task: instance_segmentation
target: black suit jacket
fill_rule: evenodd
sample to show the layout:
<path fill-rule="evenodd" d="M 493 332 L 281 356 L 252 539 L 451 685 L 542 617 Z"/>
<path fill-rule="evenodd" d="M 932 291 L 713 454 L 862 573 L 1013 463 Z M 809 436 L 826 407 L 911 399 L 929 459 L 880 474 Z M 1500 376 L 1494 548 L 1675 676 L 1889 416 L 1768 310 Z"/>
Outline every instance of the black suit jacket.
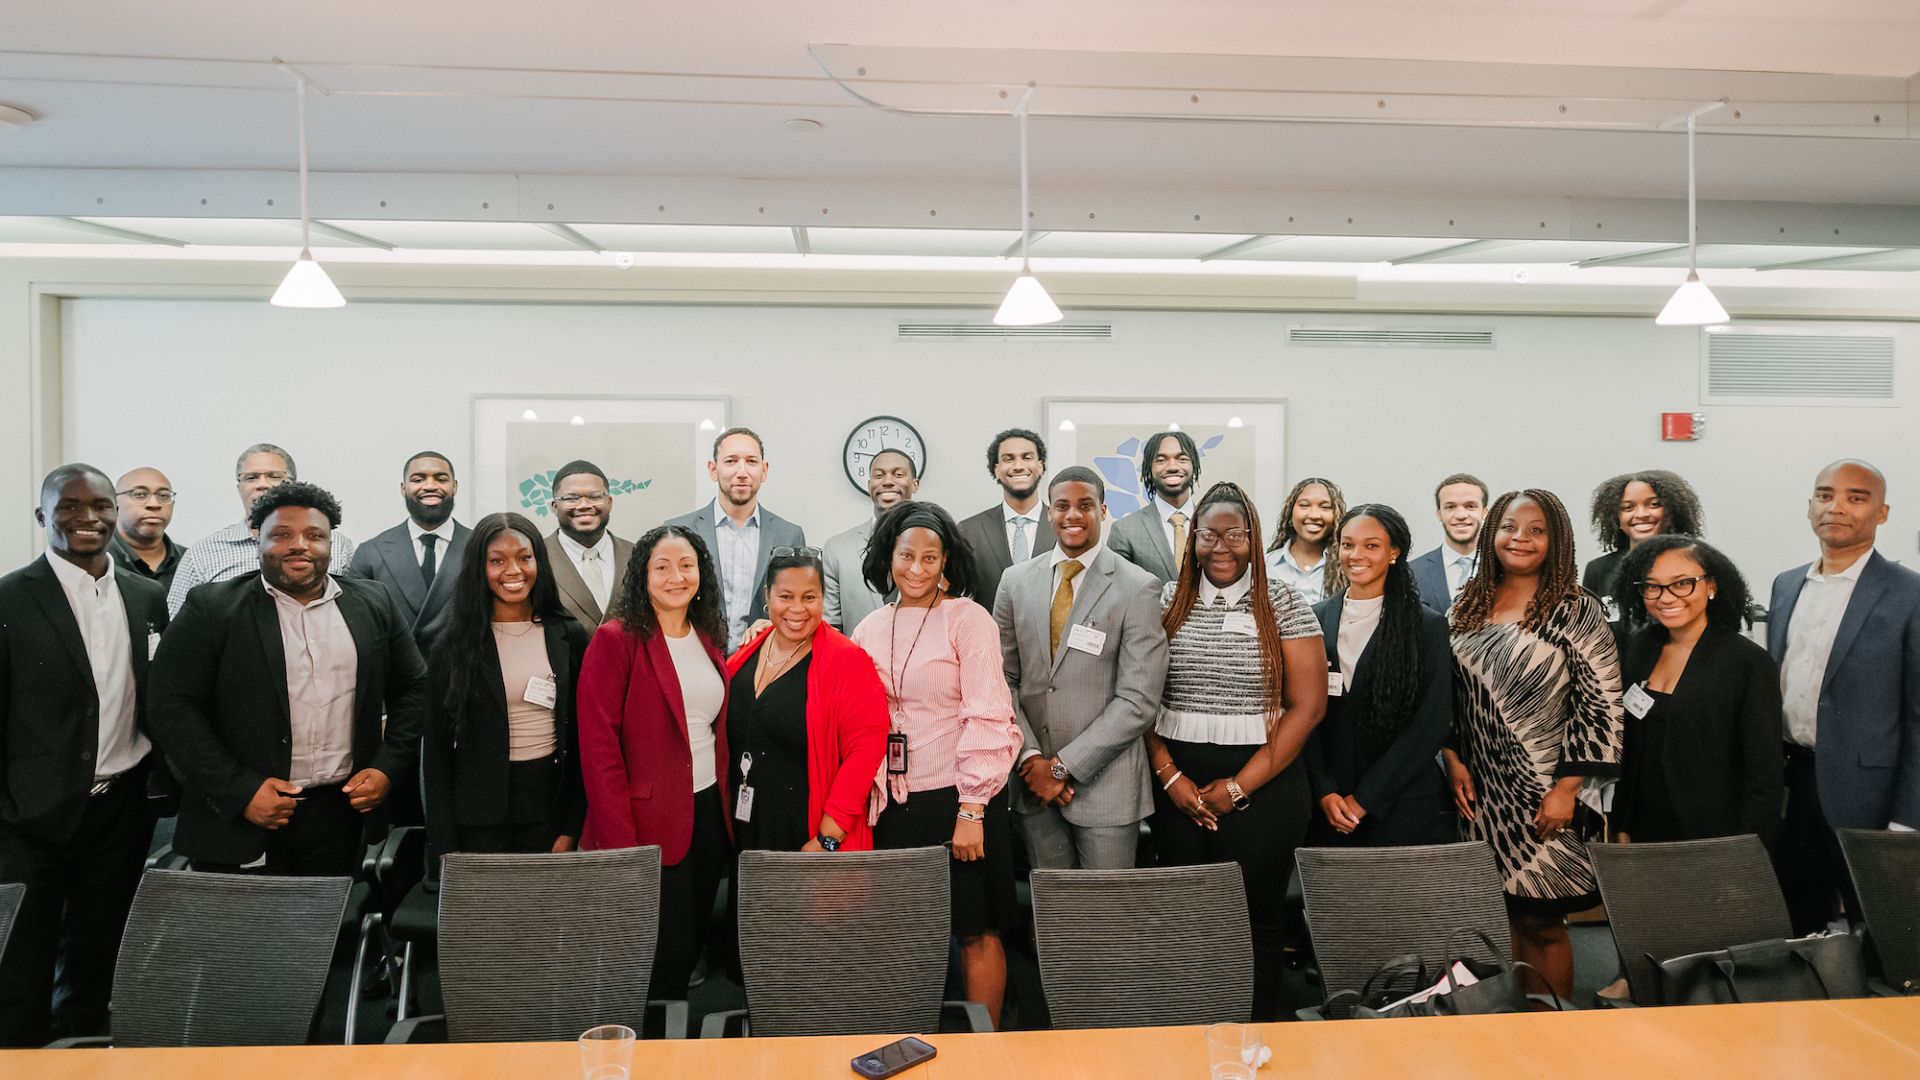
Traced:
<path fill-rule="evenodd" d="M 493 634 L 485 634 L 459 740 L 450 734 L 446 698 L 451 674 L 447 649 L 438 650 L 427 664 L 426 727 L 422 743 L 423 790 L 429 838 L 435 853 L 458 851 L 456 826 L 486 826 L 502 824 L 508 817 L 509 753 L 508 703 L 500 659 Z M 562 834 L 579 838 L 587 807 L 578 757 L 577 694 L 579 671 L 592 632 L 571 617 L 562 616 L 542 624 L 547 657 L 556 678 L 557 697 L 554 709 L 562 779 L 553 813 Z"/>
<path fill-rule="evenodd" d="M 1305 753 L 1315 802 L 1328 794 L 1352 795 L 1367 813 L 1353 840 L 1374 845 L 1433 843 L 1440 814 L 1448 799 L 1445 782 L 1435 758 L 1450 734 L 1453 710 L 1453 662 L 1446 618 L 1421 606 L 1421 690 L 1416 706 L 1388 747 L 1375 758 L 1365 752 L 1359 734 L 1360 726 L 1370 717 L 1374 678 L 1378 678 L 1380 635 L 1378 629 L 1358 658 L 1349 686 L 1342 695 L 1329 696 L 1327 716 L 1310 734 Z M 1338 634 L 1346 593 L 1345 589 L 1314 607 L 1323 629 L 1330 671 L 1338 669 Z"/>
<path fill-rule="evenodd" d="M 1627 714 L 1621 776 L 1616 789 L 1611 816 L 1614 827 L 1632 833 L 1634 805 L 1650 785 L 1660 784 L 1685 834 L 1669 839 L 1688 840 L 1745 834 L 1770 838 L 1781 817 L 1784 781 L 1781 745 L 1783 726 L 1780 671 L 1764 648 L 1731 629 L 1709 629 L 1697 642 L 1664 710 L 1667 717 L 1665 749 L 1656 759 L 1648 754 L 1644 721 Z M 1652 672 L 1667 638 L 1666 628 L 1653 623 L 1631 634 L 1622 666 L 1623 685 L 1643 684 Z"/>
<path fill-rule="evenodd" d="M 430 644 L 443 626 L 471 530 L 455 520 L 452 534 L 436 554 L 436 574 L 430 589 L 423 580 L 408 524 L 404 521 L 356 547 L 352 568 L 354 575 L 381 582 L 389 588 L 396 610 L 407 625 L 423 655 L 431 653 Z"/>
<path fill-rule="evenodd" d="M 0 824 L 46 841 L 64 843 L 73 836 L 92 785 L 97 748 L 99 701 L 82 633 L 53 568 L 41 557 L 0 579 Z M 114 574 L 127 615 L 137 728 L 151 737 L 147 723 L 148 641 L 167 626 L 164 588 L 118 566 Z"/>
<path fill-rule="evenodd" d="M 976 587 L 972 598 L 991 612 L 1001 577 L 1012 564 L 1012 555 L 1006 531 L 1003 502 L 998 502 L 991 507 L 958 523 L 962 535 L 966 538 L 973 555 Z M 1044 505 L 1036 504 L 1034 515 L 1039 521 L 1032 538 L 1030 557 L 1050 551 L 1054 546 L 1055 540 Z"/>
<path fill-rule="evenodd" d="M 151 717 L 155 739 L 184 788 L 174 846 L 181 855 L 214 863 L 245 864 L 262 856 L 267 831 L 245 820 L 244 810 L 266 778 L 287 778 L 291 762 L 291 732 L 283 640 L 274 603 L 255 571 L 230 580 L 202 585 L 189 594 L 154 658 Z M 422 724 L 425 666 L 407 628 L 382 584 L 336 576 L 342 591 L 336 602 L 356 645 L 357 665 L 351 752 L 354 771 L 372 766 L 393 779 L 415 764 Z"/>

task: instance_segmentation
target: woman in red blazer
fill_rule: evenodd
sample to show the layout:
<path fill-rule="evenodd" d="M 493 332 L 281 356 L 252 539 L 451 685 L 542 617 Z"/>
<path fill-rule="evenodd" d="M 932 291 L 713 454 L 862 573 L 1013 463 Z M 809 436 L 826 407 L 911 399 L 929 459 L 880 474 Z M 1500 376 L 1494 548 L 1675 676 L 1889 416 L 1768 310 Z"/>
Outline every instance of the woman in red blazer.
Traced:
<path fill-rule="evenodd" d="M 889 723 L 885 693 L 871 656 L 823 620 L 824 571 L 816 549 L 775 549 L 767 570 L 766 602 L 771 626 L 752 637 L 727 663 L 729 690 L 727 722 L 736 835 L 742 848 L 813 851 L 872 850 L 869 805 L 885 798 L 876 781 L 886 750 Z"/>
<path fill-rule="evenodd" d="M 732 809 L 726 777 L 725 683 L 720 647 L 726 636 L 720 580 L 700 537 L 682 526 L 660 526 L 637 541 L 608 620 L 594 634 L 582 663 L 577 700 L 581 766 L 588 807 L 579 847 L 586 850 L 658 845 L 662 860 L 660 928 L 649 996 L 683 999 L 707 932 L 712 907 L 729 859 Z"/>

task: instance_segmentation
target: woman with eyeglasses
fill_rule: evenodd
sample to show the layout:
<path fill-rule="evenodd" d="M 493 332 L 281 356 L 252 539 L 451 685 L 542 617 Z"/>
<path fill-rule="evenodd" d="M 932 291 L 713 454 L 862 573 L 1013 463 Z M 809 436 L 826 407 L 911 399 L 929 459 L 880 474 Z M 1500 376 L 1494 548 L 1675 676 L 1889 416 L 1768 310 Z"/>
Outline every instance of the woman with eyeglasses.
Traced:
<path fill-rule="evenodd" d="M 877 519 L 862 570 L 868 586 L 878 595 L 898 594 L 895 600 L 866 616 L 852 634 L 881 672 L 890 716 L 887 755 L 879 778 L 887 787 L 887 803 L 873 831 L 879 849 L 950 845 L 949 882 L 952 930 L 960 945 L 960 964 L 966 999 L 983 1004 L 998 1028 L 1007 978 L 1003 939 L 1015 917 L 1011 808 L 1005 790 L 1021 740 L 1004 668 L 999 631 L 991 613 L 970 598 L 975 581 L 971 550 L 949 513 L 932 503 L 908 501 L 896 505 Z"/>
<path fill-rule="evenodd" d="M 1320 627 L 1310 608 L 1292 588 L 1268 577 L 1260 552 L 1260 525 L 1256 509 L 1241 488 L 1222 481 L 1201 496 L 1181 573 L 1161 592 L 1170 652 L 1159 717 L 1145 737 L 1156 789 L 1151 831 L 1162 862 L 1173 865 L 1233 861 L 1242 869 L 1253 934 L 1255 981 L 1253 1017 L 1267 1020 L 1277 1012 L 1282 952 L 1282 909 L 1295 848 L 1306 838 L 1311 807 L 1307 770 L 1300 759 L 1302 747 L 1327 710 L 1327 661 Z"/>
<path fill-rule="evenodd" d="M 1622 771 L 1609 822 L 1623 841 L 1679 841 L 1750 833 L 1768 839 L 1779 819 L 1784 787 L 1781 747 L 1783 705 L 1779 671 L 1767 650 L 1740 633 L 1749 588 L 1726 555 L 1692 536 L 1663 534 L 1634 547 L 1623 563 L 1616 602 L 1643 623 L 1629 638 L 1622 667 L 1626 721 Z"/>

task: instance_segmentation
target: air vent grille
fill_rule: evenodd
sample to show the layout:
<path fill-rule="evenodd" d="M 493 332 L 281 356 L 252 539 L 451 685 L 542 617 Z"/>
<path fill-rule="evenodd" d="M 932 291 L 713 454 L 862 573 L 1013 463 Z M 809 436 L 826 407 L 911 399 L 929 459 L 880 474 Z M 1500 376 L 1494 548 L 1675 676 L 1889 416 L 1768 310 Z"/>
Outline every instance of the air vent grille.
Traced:
<path fill-rule="evenodd" d="M 1888 336 L 1721 332 L 1706 334 L 1705 400 L 1709 403 L 1827 404 L 1890 403 L 1894 397 L 1894 340 Z"/>
<path fill-rule="evenodd" d="M 897 324 L 897 339 L 902 340 L 1057 340 L 1106 341 L 1112 338 L 1112 324 L 1061 324 L 1026 327 L 1007 327 L 984 323 L 903 323 Z"/>
<path fill-rule="evenodd" d="M 1288 344 L 1310 346 L 1469 349 L 1491 349 L 1495 347 L 1494 332 L 1490 329 L 1395 327 L 1290 326 L 1288 332 Z"/>

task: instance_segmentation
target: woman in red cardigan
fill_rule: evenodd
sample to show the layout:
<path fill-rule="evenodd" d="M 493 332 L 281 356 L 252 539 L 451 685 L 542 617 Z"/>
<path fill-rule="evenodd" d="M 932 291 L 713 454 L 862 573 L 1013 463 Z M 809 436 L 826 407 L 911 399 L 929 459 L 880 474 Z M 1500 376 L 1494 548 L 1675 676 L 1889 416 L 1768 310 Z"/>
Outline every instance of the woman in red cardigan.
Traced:
<path fill-rule="evenodd" d="M 662 861 L 660 928 L 649 996 L 684 999 L 707 932 L 715 897 L 729 860 L 731 800 L 724 778 L 728 756 L 722 648 L 726 636 L 720 577 L 697 534 L 681 526 L 660 526 L 637 541 L 608 620 L 594 634 L 582 662 L 577 699 L 581 768 L 589 807 L 579 847 L 586 850 L 658 845 Z"/>
<path fill-rule="evenodd" d="M 729 694 L 727 721 L 736 836 L 742 848 L 793 851 L 871 850 L 873 842 L 869 818 L 870 800 L 883 797 L 875 783 L 886 749 L 888 714 L 884 690 L 870 655 L 823 621 L 824 572 L 816 549 L 776 548 L 768 565 L 766 598 L 771 627 L 752 637 L 727 663 Z"/>

